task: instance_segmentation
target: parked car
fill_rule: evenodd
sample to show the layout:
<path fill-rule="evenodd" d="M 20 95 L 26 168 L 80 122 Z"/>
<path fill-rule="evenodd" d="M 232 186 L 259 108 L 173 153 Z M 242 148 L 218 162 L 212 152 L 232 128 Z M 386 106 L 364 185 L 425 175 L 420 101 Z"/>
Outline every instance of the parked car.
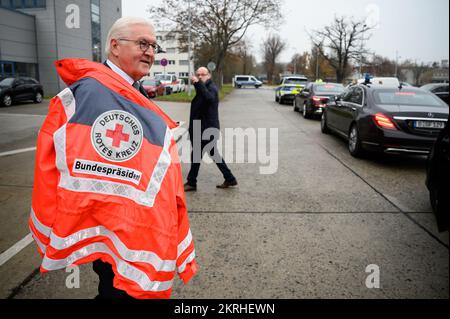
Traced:
<path fill-rule="evenodd" d="M 418 88 L 398 88 L 370 85 L 357 85 L 352 87 L 335 101 L 329 104 L 324 110 L 321 120 L 321 131 L 326 134 L 332 131 L 348 139 L 348 147 L 351 154 L 356 157 L 362 156 L 366 151 L 377 151 L 389 153 L 403 153 L 428 154 L 438 135 L 448 120 L 449 108 L 444 102 L 434 95 Z"/>
<path fill-rule="evenodd" d="M 155 79 L 160 81 L 165 87 L 169 87 L 171 88 L 166 90 L 168 94 L 179 92 L 179 81 L 176 75 L 172 74 L 156 74 Z"/>
<path fill-rule="evenodd" d="M 166 87 L 158 80 L 152 79 L 142 80 L 142 85 L 149 96 L 149 97 L 153 98 L 159 96 L 165 95 L 166 93 Z"/>
<path fill-rule="evenodd" d="M 246 87 L 254 87 L 258 89 L 259 88 L 263 85 L 263 83 L 257 79 L 256 78 L 256 77 L 249 75 L 239 75 L 234 77 L 234 81 L 233 82 L 235 87 L 239 88 Z"/>
<path fill-rule="evenodd" d="M 447 83 L 433 83 L 422 86 L 421 89 L 426 90 L 436 95 L 440 98 L 446 103 L 449 104 L 449 84 Z"/>
<path fill-rule="evenodd" d="M 186 91 L 187 81 L 184 79 L 179 79 L 179 92 L 184 92 Z"/>
<path fill-rule="evenodd" d="M 303 76 L 284 76 L 281 81 L 280 85 L 275 90 L 275 101 L 281 104 L 288 102 L 293 103 L 295 96 L 301 92 L 308 82 L 307 78 Z"/>
<path fill-rule="evenodd" d="M 43 88 L 41 84 L 36 80 L 32 78 L 28 77 L 10 78 L 12 77 L 3 79 L 0 83 L 0 105 L 7 106 L 11 106 L 15 102 L 32 100 L 36 103 L 41 103 L 43 99 Z"/>
<path fill-rule="evenodd" d="M 336 97 L 344 92 L 344 87 L 342 84 L 332 83 L 326 83 L 310 83 L 303 89 L 301 93 L 295 96 L 294 105 L 294 112 L 302 112 L 304 118 L 309 118 L 314 115 L 322 115 L 324 107 L 326 107 L 330 100 L 334 101 Z"/>
<path fill-rule="evenodd" d="M 426 184 L 430 194 L 430 199 L 434 214 L 435 214 L 439 231 L 442 232 L 449 229 L 449 196 L 450 192 L 449 177 L 450 158 L 449 141 L 449 134 L 448 121 L 446 125 L 439 135 L 433 147 L 428 159 L 427 168 L 427 175 Z"/>

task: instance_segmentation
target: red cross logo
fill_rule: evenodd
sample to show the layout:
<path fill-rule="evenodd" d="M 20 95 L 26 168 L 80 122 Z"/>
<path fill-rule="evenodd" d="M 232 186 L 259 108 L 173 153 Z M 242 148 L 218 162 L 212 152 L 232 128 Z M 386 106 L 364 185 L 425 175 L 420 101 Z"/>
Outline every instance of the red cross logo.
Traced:
<path fill-rule="evenodd" d="M 108 137 L 113 139 L 113 147 L 118 148 L 120 148 L 120 145 L 122 141 L 128 142 L 129 140 L 129 134 L 127 134 L 123 133 L 123 125 L 118 124 L 117 123 L 114 131 L 110 130 L 107 130 L 106 135 Z"/>

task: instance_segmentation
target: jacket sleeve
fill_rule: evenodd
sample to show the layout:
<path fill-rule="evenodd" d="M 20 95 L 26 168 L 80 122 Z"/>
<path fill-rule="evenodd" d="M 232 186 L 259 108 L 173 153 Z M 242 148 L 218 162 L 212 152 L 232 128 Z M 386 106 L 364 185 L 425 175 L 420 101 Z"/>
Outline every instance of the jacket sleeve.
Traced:
<path fill-rule="evenodd" d="M 34 178 L 34 184 L 32 198 L 32 206 L 29 221 L 29 226 L 33 237 L 37 244 L 39 253 L 43 256 L 49 243 L 51 231 L 57 212 L 57 208 L 56 191 L 59 179 L 59 173 L 56 166 L 56 154 L 53 139 L 53 135 L 66 121 L 66 115 L 59 97 L 55 97 L 51 102 L 49 108 L 49 113 L 44 122 L 38 134 Z"/>
<path fill-rule="evenodd" d="M 178 214 L 178 236 L 177 257 L 176 264 L 178 273 L 181 279 L 182 279 L 186 285 L 199 269 L 195 259 L 195 250 L 193 238 L 190 228 L 185 198 L 183 182 L 180 161 L 178 155 L 177 146 L 175 142 L 174 142 L 171 149 L 171 153 L 174 167 L 176 171 L 176 199 Z"/>
<path fill-rule="evenodd" d="M 215 85 L 210 85 L 209 88 L 201 81 L 198 82 L 194 84 L 194 85 L 197 90 L 198 94 L 199 92 L 209 104 L 216 103 L 218 102 L 218 92 Z"/>

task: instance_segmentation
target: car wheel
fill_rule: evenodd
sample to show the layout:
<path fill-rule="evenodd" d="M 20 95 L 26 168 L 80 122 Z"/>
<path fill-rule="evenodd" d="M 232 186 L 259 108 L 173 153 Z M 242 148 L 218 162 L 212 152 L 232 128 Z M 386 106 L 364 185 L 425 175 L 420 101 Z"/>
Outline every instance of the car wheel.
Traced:
<path fill-rule="evenodd" d="M 309 117 L 309 115 L 307 111 L 306 102 L 303 106 L 303 110 L 302 115 L 303 113 L 303 118 L 308 119 Z"/>
<path fill-rule="evenodd" d="M 295 98 L 293 104 L 294 102 L 294 112 L 299 112 L 299 108 L 298 110 L 296 99 Z"/>
<path fill-rule="evenodd" d="M 10 95 L 5 95 L 2 100 L 2 104 L 7 107 L 11 106 L 12 104 L 12 99 Z"/>
<path fill-rule="evenodd" d="M 279 101 L 277 102 L 281 105 L 285 103 L 284 102 L 282 98 L 280 97 L 279 96 Z"/>
<path fill-rule="evenodd" d="M 35 95 L 34 102 L 37 103 L 42 103 L 43 99 L 43 97 L 41 93 L 39 92 L 38 91 Z"/>
<path fill-rule="evenodd" d="M 330 131 L 327 124 L 326 113 L 323 113 L 321 117 L 321 132 L 324 134 L 329 134 L 330 132 Z"/>
<path fill-rule="evenodd" d="M 240 85 L 236 86 L 240 89 L 243 87 Z"/>
<path fill-rule="evenodd" d="M 364 152 L 363 152 L 361 140 L 360 138 L 358 129 L 356 124 L 353 124 L 350 130 L 348 137 L 348 147 L 349 151 L 352 156 L 357 158 L 362 157 Z"/>
<path fill-rule="evenodd" d="M 279 102 L 279 98 L 277 94 L 275 96 L 275 102 Z"/>

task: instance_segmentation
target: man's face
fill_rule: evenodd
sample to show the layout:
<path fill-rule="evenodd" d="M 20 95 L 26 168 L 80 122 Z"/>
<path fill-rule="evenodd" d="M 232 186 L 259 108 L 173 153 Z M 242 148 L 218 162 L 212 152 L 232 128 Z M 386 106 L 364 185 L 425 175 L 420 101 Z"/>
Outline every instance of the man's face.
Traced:
<path fill-rule="evenodd" d="M 201 68 L 197 70 L 196 75 L 197 78 L 204 83 L 208 81 L 211 77 L 211 76 L 208 70 L 204 68 Z"/>
<path fill-rule="evenodd" d="M 126 73 L 136 81 L 140 80 L 144 76 L 150 72 L 150 69 L 154 62 L 155 56 L 154 50 L 151 46 L 144 52 L 141 46 L 156 43 L 156 38 L 153 30 L 150 26 L 142 25 L 136 25 L 129 28 L 128 36 L 121 37 L 121 39 L 113 40 L 111 53 L 116 57 L 119 64 L 118 66 Z"/>

